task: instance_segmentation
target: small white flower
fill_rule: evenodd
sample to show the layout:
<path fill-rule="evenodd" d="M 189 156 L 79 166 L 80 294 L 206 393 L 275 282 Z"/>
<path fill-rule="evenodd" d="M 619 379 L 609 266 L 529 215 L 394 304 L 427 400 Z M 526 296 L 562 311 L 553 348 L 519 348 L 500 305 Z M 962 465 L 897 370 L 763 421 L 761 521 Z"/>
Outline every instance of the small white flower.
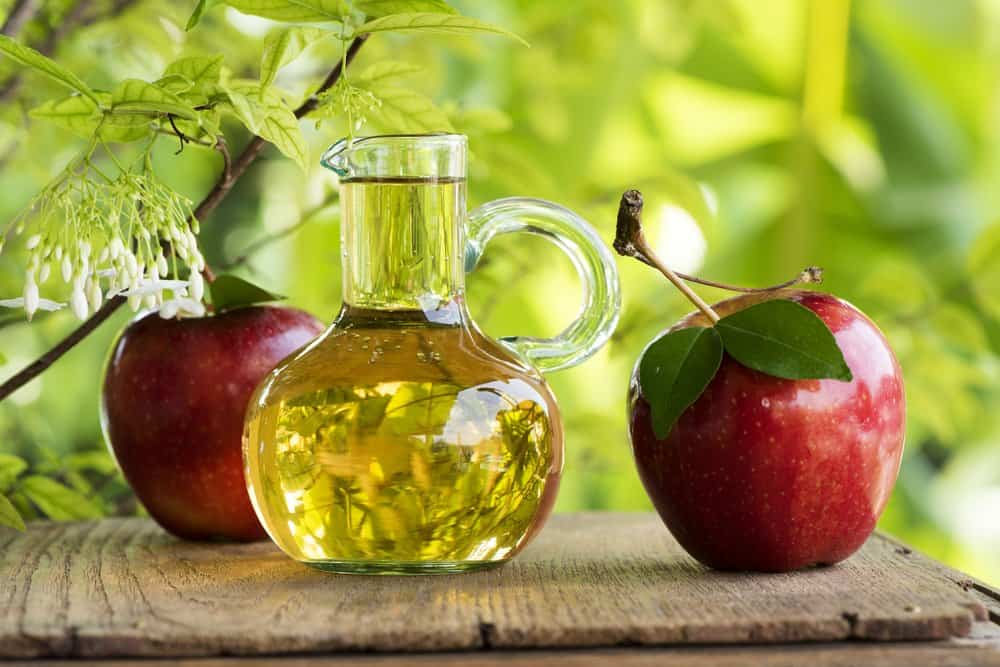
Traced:
<path fill-rule="evenodd" d="M 125 269 L 130 278 L 134 279 L 139 276 L 138 264 L 135 255 L 130 252 L 125 252 Z"/>
<path fill-rule="evenodd" d="M 200 302 L 204 295 L 204 281 L 202 275 L 197 271 L 193 271 L 190 276 L 189 281 L 191 299 Z"/>
<path fill-rule="evenodd" d="M 26 247 L 28 250 L 32 250 L 36 248 L 40 244 L 41 240 L 41 234 L 35 234 L 28 238 L 26 243 Z"/>
<path fill-rule="evenodd" d="M 179 305 L 176 300 L 168 300 L 159 308 L 159 316 L 163 319 L 173 319 L 177 314 L 179 309 Z"/>
<path fill-rule="evenodd" d="M 30 320 L 39 307 L 40 299 L 39 291 L 32 272 L 27 273 L 23 296 L 24 308 L 29 320 Z"/>
<path fill-rule="evenodd" d="M 61 245 L 55 247 L 54 253 L 56 260 L 61 260 L 63 257 L 63 249 Z"/>
<path fill-rule="evenodd" d="M 137 312 L 141 306 L 143 297 L 136 294 L 128 297 L 128 304 L 130 308 L 133 312 Z"/>
<path fill-rule="evenodd" d="M 49 262 L 45 262 L 41 267 L 39 271 L 39 283 L 45 283 L 49 277 L 51 270 L 51 266 Z"/>
<path fill-rule="evenodd" d="M 37 310 L 50 312 L 59 310 L 65 308 L 66 304 L 54 301 L 48 299 L 40 298 L 37 306 Z M 22 309 L 25 305 L 25 301 L 22 296 L 17 298 L 0 300 L 0 307 L 15 309 Z"/>
<path fill-rule="evenodd" d="M 86 320 L 89 313 L 87 300 L 82 287 L 75 287 L 72 293 L 70 301 L 70 306 L 75 316 L 81 321 Z"/>
<path fill-rule="evenodd" d="M 164 276 L 168 275 L 169 271 L 169 266 L 166 258 L 162 252 L 157 256 L 157 267 L 160 275 Z"/>
<path fill-rule="evenodd" d="M 89 259 L 90 254 L 91 250 L 91 245 L 88 240 L 81 240 L 78 245 L 81 257 L 85 260 Z"/>
<path fill-rule="evenodd" d="M 103 302 L 103 294 L 98 280 L 94 279 L 91 279 L 87 292 L 88 303 L 92 311 L 97 311 L 101 306 Z"/>
<path fill-rule="evenodd" d="M 105 246 L 102 250 L 99 256 L 98 260 L 98 264 L 103 264 L 107 262 L 110 256 L 110 250 L 108 246 Z"/>
<path fill-rule="evenodd" d="M 162 279 L 154 281 L 147 279 L 142 279 L 128 289 L 122 292 L 125 296 L 137 296 L 144 297 L 158 294 L 164 290 L 186 289 L 189 286 L 187 281 L 180 280 Z"/>
<path fill-rule="evenodd" d="M 205 316 L 205 306 L 199 301 L 185 297 L 177 297 L 173 299 L 165 301 L 159 310 L 160 317 L 164 319 L 170 319 L 177 316 L 200 317 Z"/>
<path fill-rule="evenodd" d="M 72 263 L 69 256 L 65 255 L 62 259 L 61 266 L 61 274 L 64 282 L 68 283 L 71 281 L 73 274 L 73 268 Z"/>
<path fill-rule="evenodd" d="M 124 245 L 121 239 L 117 237 L 115 237 L 108 246 L 110 250 L 110 254 L 112 261 L 116 260 L 123 254 L 125 250 Z"/>

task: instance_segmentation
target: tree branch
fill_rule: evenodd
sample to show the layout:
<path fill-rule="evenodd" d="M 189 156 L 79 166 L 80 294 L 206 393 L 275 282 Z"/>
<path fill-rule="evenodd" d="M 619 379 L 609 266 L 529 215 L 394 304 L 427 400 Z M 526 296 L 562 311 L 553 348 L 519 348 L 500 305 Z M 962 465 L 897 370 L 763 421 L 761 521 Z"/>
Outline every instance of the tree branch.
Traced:
<path fill-rule="evenodd" d="M 0 402 L 42 373 L 96 329 L 126 302 L 125 298 L 118 296 L 109 300 L 93 315 L 69 335 L 40 357 L 0 385 Z M 228 194 L 237 180 L 241 178 L 266 145 L 266 141 L 256 135 L 232 164 L 228 176 L 225 169 L 213 188 L 196 208 L 193 216 L 203 220 L 215 209 Z M 318 106 L 318 95 L 336 84 L 342 74 L 342 65 L 351 63 L 368 36 L 363 35 L 354 39 L 349 46 L 345 59 L 338 63 L 312 96 L 295 110 L 295 116 L 300 119 Z"/>

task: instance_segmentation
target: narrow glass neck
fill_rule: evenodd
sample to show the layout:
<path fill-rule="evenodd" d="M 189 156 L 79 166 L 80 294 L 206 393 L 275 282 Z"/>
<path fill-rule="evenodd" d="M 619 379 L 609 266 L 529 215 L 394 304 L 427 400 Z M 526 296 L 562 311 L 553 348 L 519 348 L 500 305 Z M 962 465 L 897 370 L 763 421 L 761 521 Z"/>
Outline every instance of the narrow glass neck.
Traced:
<path fill-rule="evenodd" d="M 464 290 L 464 266 L 466 194 L 466 179 L 454 177 L 421 178 L 411 177 L 360 177 L 346 179 L 341 183 L 343 290 L 345 305 L 361 309 L 437 311 L 459 307 Z"/>

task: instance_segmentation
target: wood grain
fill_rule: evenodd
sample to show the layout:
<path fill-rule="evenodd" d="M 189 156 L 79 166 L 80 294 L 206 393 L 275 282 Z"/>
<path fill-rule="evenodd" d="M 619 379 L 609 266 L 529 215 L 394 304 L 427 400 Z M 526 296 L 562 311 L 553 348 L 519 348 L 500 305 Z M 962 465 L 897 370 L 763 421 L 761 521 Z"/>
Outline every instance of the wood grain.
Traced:
<path fill-rule="evenodd" d="M 471 574 L 429 577 L 381 577 L 339 576 L 318 572 L 287 559 L 270 545 L 209 545 L 175 541 L 145 519 L 120 519 L 70 524 L 34 523 L 25 534 L 0 533 L 0 657 L 210 656 L 353 651 L 420 651 L 714 643 L 937 639 L 968 635 L 976 620 L 988 620 L 985 605 L 938 566 L 893 541 L 875 535 L 858 554 L 839 566 L 781 575 L 723 573 L 706 570 L 685 554 L 653 514 L 558 514 L 525 553 L 501 569 Z"/>

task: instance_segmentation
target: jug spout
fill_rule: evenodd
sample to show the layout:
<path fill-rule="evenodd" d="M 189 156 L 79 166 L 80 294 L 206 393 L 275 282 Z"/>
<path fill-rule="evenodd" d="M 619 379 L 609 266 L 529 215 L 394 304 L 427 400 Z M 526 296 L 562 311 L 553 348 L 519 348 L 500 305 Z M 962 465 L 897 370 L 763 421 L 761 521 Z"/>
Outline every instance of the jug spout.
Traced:
<path fill-rule="evenodd" d="M 322 155 L 321 164 L 325 167 L 335 172 L 341 179 L 350 178 L 351 174 L 349 156 L 353 143 L 352 138 L 345 138 L 338 141 L 334 144 Z"/>

